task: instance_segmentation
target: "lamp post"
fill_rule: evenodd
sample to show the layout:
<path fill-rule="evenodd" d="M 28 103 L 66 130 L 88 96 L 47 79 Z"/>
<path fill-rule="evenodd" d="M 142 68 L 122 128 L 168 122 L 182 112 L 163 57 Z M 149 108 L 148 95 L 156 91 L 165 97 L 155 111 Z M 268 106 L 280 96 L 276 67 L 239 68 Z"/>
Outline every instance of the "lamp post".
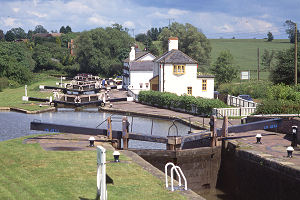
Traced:
<path fill-rule="evenodd" d="M 296 147 L 297 145 L 297 132 L 298 126 L 292 126 L 292 140 L 291 145 L 292 147 Z"/>

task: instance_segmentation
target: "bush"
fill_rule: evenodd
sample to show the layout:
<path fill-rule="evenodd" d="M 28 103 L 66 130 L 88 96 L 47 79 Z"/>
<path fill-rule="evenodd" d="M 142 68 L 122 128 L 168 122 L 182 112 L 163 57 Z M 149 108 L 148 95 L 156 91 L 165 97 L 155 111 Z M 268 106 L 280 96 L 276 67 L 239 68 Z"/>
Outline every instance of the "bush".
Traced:
<path fill-rule="evenodd" d="M 166 92 L 150 91 L 141 91 L 139 94 L 139 101 L 143 103 L 147 103 L 152 105 L 155 106 L 171 108 L 171 107 L 184 109 L 188 111 L 192 111 L 192 106 L 196 106 L 198 111 L 198 114 L 210 115 L 212 111 L 213 108 L 221 108 L 228 107 L 225 103 L 217 99 L 206 99 L 198 97 L 189 96 L 183 95 L 185 96 L 179 96 L 175 94 Z"/>
<path fill-rule="evenodd" d="M 261 104 L 258 105 L 257 109 L 256 114 L 294 114 L 298 114 L 300 110 L 300 104 L 292 101 L 284 100 L 276 100 L 270 99 L 272 100 L 263 100 Z"/>
<path fill-rule="evenodd" d="M 261 99 L 266 98 L 266 92 L 268 89 L 272 84 L 271 82 L 265 81 L 249 81 L 251 82 L 235 83 L 231 83 L 223 84 L 219 86 L 218 91 L 221 93 L 228 94 L 236 96 L 243 94 L 247 94 L 256 99 L 259 98 Z"/>

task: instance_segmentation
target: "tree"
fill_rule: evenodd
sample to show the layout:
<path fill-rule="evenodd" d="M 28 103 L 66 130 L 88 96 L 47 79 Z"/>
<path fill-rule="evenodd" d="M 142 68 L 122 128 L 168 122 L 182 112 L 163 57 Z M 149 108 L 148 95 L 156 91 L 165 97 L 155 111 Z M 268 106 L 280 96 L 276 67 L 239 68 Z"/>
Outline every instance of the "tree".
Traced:
<path fill-rule="evenodd" d="M 32 52 L 28 50 L 28 49 L 25 43 L 19 43 L 11 42 L 13 43 L 5 42 L 0 42 L 0 77 L 7 77 L 7 78 L 16 82 L 20 84 L 29 83 L 32 77 L 32 71 L 35 65 L 35 63 L 33 59 L 32 58 Z"/>
<path fill-rule="evenodd" d="M 273 65 L 273 61 L 272 63 L 273 60 L 274 62 L 275 52 L 273 49 L 271 52 L 267 50 L 264 50 L 264 54 L 263 52 L 261 63 L 263 67 L 264 65 L 264 69 L 271 70 Z"/>
<path fill-rule="evenodd" d="M 268 38 L 267 41 L 271 42 L 274 38 L 272 33 L 270 32 L 268 32 L 267 37 Z"/>
<path fill-rule="evenodd" d="M 30 39 L 32 39 L 33 33 L 33 31 L 32 30 L 28 30 L 27 34 L 27 38 Z"/>
<path fill-rule="evenodd" d="M 21 28 L 20 27 L 18 28 L 12 28 L 11 30 L 14 35 L 15 35 L 15 39 L 26 39 L 26 35 L 25 31 Z"/>
<path fill-rule="evenodd" d="M 5 36 L 5 40 L 9 42 L 11 42 L 15 40 L 15 34 L 10 30 L 6 32 Z"/>
<path fill-rule="evenodd" d="M 33 31 L 34 34 L 39 33 L 48 33 L 48 32 L 42 25 L 38 25 L 34 28 L 36 29 Z"/>
<path fill-rule="evenodd" d="M 139 33 L 141 34 L 137 34 L 135 37 L 136 41 L 144 43 L 147 39 L 147 35 L 143 33 Z"/>
<path fill-rule="evenodd" d="M 70 26 L 66 26 L 66 29 L 65 27 L 66 32 L 64 33 L 72 33 L 72 30 Z"/>
<path fill-rule="evenodd" d="M 219 55 L 217 59 L 214 63 L 213 66 L 212 71 L 215 76 L 218 85 L 220 85 L 222 83 L 228 83 L 232 81 L 233 79 L 237 77 L 238 70 L 237 69 L 234 65 L 234 59 L 231 53 L 227 50 L 228 51 L 222 51 Z"/>
<path fill-rule="evenodd" d="M 5 36 L 3 30 L 0 29 L 0 41 L 4 41 L 5 40 Z"/>
<path fill-rule="evenodd" d="M 294 71 L 295 73 L 294 66 L 294 49 L 292 46 L 292 48 L 281 51 L 278 52 L 276 56 L 276 64 L 271 72 L 271 79 L 275 84 L 279 83 L 290 84 L 294 84 Z M 299 68 L 299 61 L 298 63 L 298 80 L 299 78 L 300 73 Z M 298 59 L 297 57 L 298 61 L 300 56 L 300 51 L 298 47 Z"/>
<path fill-rule="evenodd" d="M 118 71 L 116 75 L 121 75 L 121 70 L 117 70 L 122 67 L 122 61 L 125 57 L 125 54 L 129 54 L 130 46 L 134 43 L 134 39 L 129 36 L 127 32 L 123 31 L 120 26 L 115 27 L 99 28 L 88 31 L 81 33 L 79 37 L 75 41 L 76 47 L 75 51 L 77 56 L 77 59 L 80 65 L 80 71 L 88 73 L 97 74 L 108 77 L 112 75 L 114 71 Z"/>
<path fill-rule="evenodd" d="M 295 24 L 294 22 L 290 20 L 286 20 L 284 24 L 285 27 L 287 27 L 286 32 L 289 36 L 288 36 L 290 40 L 290 43 L 295 43 Z M 297 40 L 299 43 L 300 39 L 300 34 L 298 28 L 297 30 Z"/>
<path fill-rule="evenodd" d="M 162 42 L 163 48 L 166 52 L 168 49 L 168 41 L 169 37 L 178 37 L 179 39 L 179 50 L 180 50 L 194 59 L 197 60 L 200 65 L 209 64 L 210 55 L 211 49 L 210 42 L 202 32 L 199 32 L 197 28 L 188 23 L 184 24 L 180 24 L 176 22 L 171 24 L 170 28 L 164 28 L 160 34 L 158 38 Z"/>
<path fill-rule="evenodd" d="M 59 32 L 62 33 L 66 33 L 66 28 L 63 26 L 61 27 Z"/>

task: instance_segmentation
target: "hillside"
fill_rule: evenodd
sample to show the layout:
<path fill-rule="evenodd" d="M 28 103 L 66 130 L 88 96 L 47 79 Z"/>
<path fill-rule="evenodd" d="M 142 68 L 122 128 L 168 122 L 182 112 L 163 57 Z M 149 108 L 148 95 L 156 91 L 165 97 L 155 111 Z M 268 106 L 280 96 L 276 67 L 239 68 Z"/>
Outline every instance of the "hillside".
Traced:
<path fill-rule="evenodd" d="M 257 49 L 260 48 L 260 57 L 261 57 L 265 49 L 269 50 L 269 51 L 273 50 L 277 51 L 289 48 L 292 46 L 287 39 L 278 39 L 271 42 L 266 42 L 266 40 L 260 39 L 210 39 L 211 45 L 212 46 L 211 59 L 212 63 L 215 61 L 221 51 L 225 50 L 229 50 L 234 57 L 236 63 L 240 68 L 242 70 L 257 70 Z M 261 72 L 260 78 L 267 79 L 269 72 Z M 253 71 L 249 73 L 251 73 L 251 79 L 257 79 L 257 72 Z"/>

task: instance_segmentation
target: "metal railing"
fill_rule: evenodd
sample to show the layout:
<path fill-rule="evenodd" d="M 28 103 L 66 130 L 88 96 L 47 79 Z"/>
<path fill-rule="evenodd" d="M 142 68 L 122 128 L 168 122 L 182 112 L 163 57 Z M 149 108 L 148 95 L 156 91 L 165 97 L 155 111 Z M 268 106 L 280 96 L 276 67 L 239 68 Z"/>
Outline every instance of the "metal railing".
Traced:
<path fill-rule="evenodd" d="M 171 191 L 178 190 L 182 189 L 187 190 L 187 182 L 186 178 L 181 169 L 179 166 L 175 166 L 172 162 L 170 162 L 165 165 L 165 174 L 166 188 L 169 189 L 168 182 L 169 184 L 168 177 L 168 166 L 171 165 L 172 167 L 170 172 L 171 178 L 171 187 L 170 189 Z M 177 176 L 178 176 L 178 187 L 174 189 L 174 171 L 175 171 Z M 182 185 L 181 179 L 185 180 L 184 181 L 184 185 Z"/>

